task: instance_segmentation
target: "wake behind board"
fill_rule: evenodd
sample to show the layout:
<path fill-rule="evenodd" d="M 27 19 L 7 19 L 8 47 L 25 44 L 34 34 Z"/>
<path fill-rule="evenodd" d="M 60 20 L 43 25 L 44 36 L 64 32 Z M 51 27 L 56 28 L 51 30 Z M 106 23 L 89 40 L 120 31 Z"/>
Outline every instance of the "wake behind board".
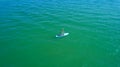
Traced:
<path fill-rule="evenodd" d="M 56 35 L 57 38 L 62 37 L 64 37 L 70 34 L 68 33 L 64 33 L 64 35 Z"/>

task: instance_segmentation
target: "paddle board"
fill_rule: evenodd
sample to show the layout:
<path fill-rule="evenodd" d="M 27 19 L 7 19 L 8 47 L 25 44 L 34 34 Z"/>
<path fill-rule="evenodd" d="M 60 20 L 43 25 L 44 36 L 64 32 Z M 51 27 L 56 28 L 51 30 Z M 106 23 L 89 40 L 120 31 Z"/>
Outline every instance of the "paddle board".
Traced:
<path fill-rule="evenodd" d="M 70 34 L 68 33 L 64 33 L 64 35 L 56 35 L 56 37 L 64 37 Z"/>

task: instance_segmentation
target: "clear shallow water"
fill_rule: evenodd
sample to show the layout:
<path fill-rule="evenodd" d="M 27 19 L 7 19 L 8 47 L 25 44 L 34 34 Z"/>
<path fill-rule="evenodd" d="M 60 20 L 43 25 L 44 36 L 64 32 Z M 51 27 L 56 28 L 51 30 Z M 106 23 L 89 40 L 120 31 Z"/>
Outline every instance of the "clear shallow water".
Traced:
<path fill-rule="evenodd" d="M 17 1 L 5 0 L 7 1 L 1 0 L 0 3 L 0 55 L 0 59 L 1 59 L 0 63 L 1 67 L 120 67 L 120 21 L 120 1 L 118 0 L 99 0 L 101 1 L 93 0 L 83 0 L 79 1 L 75 0 L 74 1 L 70 0 L 65 0 L 67 1 L 61 0 L 60 1 L 54 0 L 50 0 L 52 1 L 46 0 L 42 1 L 38 0 L 28 0 L 30 1 L 24 0 Z M 55 35 L 59 33 L 61 29 L 61 28 L 65 28 L 65 31 L 70 33 L 70 35 L 64 38 L 55 38 Z"/>

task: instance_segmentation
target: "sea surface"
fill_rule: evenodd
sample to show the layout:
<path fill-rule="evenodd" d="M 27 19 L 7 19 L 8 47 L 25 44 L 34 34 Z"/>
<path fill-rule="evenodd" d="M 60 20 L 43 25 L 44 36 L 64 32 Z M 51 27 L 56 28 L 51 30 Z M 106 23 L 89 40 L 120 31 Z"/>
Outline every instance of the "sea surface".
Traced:
<path fill-rule="evenodd" d="M 120 67 L 120 0 L 0 0 L 0 67 Z M 60 33 L 60 32 L 63 27 L 65 31 L 66 32 L 71 33 L 67 36 L 62 38 L 56 38 L 55 35 Z"/>

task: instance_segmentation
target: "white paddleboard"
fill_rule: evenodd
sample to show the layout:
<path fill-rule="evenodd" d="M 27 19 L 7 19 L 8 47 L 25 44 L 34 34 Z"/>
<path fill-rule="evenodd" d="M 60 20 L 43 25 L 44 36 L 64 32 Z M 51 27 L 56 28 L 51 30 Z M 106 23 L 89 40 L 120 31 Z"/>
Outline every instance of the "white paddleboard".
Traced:
<path fill-rule="evenodd" d="M 64 35 L 56 35 L 56 37 L 64 37 L 70 34 L 68 33 L 64 33 Z"/>

